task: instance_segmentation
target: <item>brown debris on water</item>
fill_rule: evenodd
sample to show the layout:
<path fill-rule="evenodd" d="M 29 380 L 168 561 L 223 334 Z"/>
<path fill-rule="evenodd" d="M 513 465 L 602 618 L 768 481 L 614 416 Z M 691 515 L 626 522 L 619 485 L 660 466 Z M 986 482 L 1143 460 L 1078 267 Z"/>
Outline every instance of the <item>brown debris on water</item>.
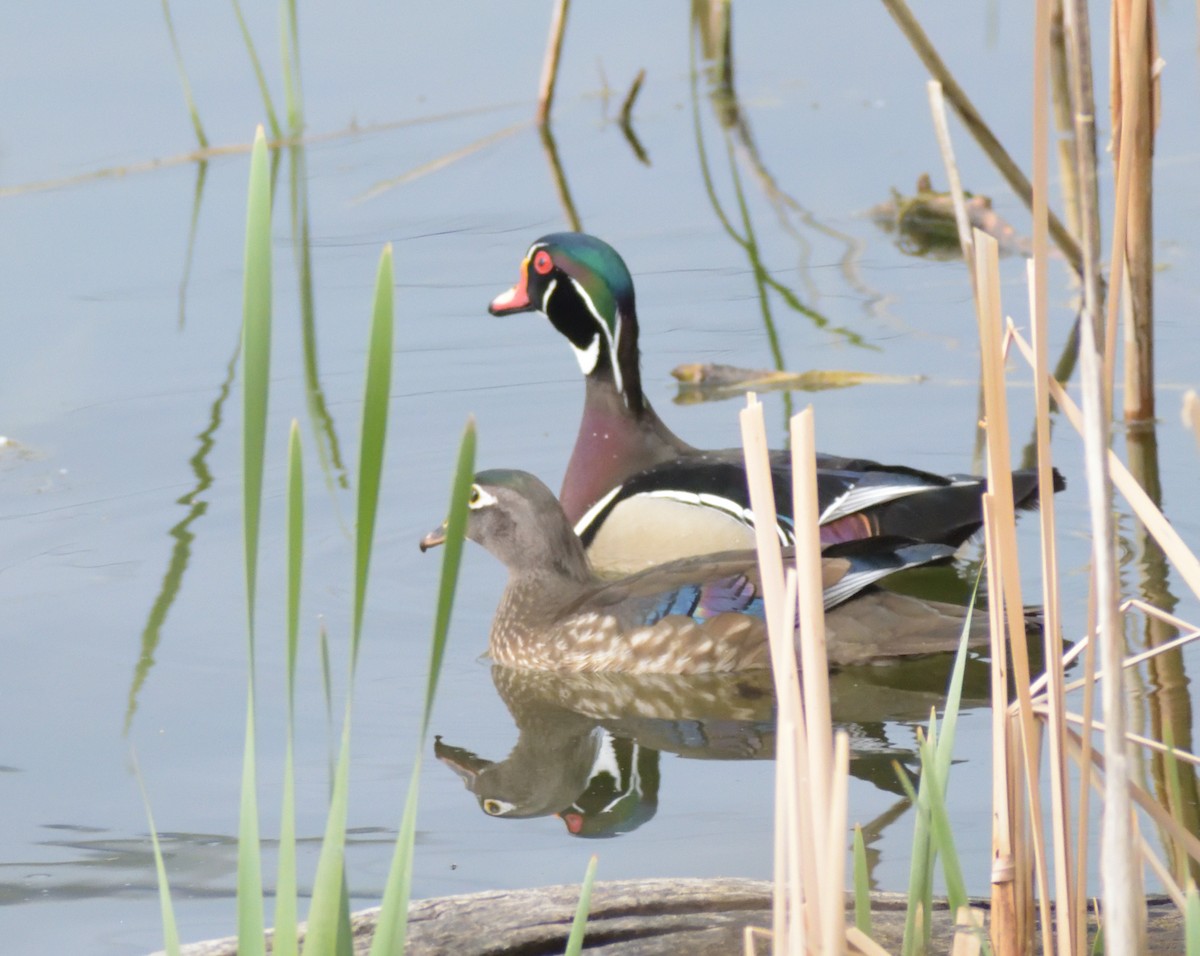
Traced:
<path fill-rule="evenodd" d="M 957 231 L 951 193 L 934 190 L 927 172 L 918 178 L 914 195 L 905 195 L 893 188 L 892 199 L 871 208 L 869 215 L 882 229 L 897 234 L 897 247 L 906 254 L 946 260 L 961 258 L 961 246 Z M 1029 255 L 1029 242 L 995 212 L 990 197 L 966 193 L 966 211 L 971 226 L 994 237 L 1000 245 L 1001 255 Z"/>
<path fill-rule="evenodd" d="M 675 398 L 677 405 L 722 400 L 739 396 L 748 391 L 816 391 L 870 384 L 910 384 L 922 381 L 924 376 L 885 375 L 845 370 L 810 370 L 798 373 L 773 369 L 750 369 L 715 363 L 686 363 L 678 366 L 670 373 L 679 381 L 679 390 Z"/>

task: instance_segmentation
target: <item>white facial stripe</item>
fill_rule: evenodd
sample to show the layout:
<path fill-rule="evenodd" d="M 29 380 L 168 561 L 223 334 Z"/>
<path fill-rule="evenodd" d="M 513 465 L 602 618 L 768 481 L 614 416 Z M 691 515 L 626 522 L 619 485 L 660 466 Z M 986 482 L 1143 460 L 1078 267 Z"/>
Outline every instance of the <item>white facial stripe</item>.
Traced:
<path fill-rule="evenodd" d="M 553 279 L 547 286 L 542 299 L 541 310 L 544 315 L 548 315 L 548 304 L 551 296 L 556 288 L 557 283 L 557 279 Z"/>
<path fill-rule="evenodd" d="M 478 485 L 472 485 L 471 495 L 469 501 L 469 508 L 473 510 L 478 510 L 496 504 L 497 500 L 495 496 L 488 492 Z"/>
<path fill-rule="evenodd" d="M 596 322 L 599 330 L 599 334 L 603 335 L 607 344 L 615 383 L 619 392 L 623 393 L 623 381 L 617 358 L 616 342 L 613 337 L 608 324 L 598 311 L 592 299 L 583 286 L 572 277 L 571 283 L 586 305 Z M 598 344 L 598 338 L 593 340 L 593 347 Z"/>
<path fill-rule="evenodd" d="M 597 516 L 612 500 L 621 490 L 622 486 L 618 485 L 588 509 L 575 525 L 574 530 L 577 535 L 581 537 Z"/>

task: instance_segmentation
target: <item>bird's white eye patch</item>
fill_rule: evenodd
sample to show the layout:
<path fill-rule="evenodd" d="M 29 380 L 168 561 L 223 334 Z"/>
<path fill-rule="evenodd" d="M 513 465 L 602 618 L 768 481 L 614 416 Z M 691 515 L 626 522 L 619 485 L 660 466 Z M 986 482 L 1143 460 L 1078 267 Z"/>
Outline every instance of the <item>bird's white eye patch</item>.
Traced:
<path fill-rule="evenodd" d="M 516 804 L 493 798 L 489 798 L 484 800 L 482 807 L 485 813 L 491 816 L 503 816 L 509 814 L 516 808 Z"/>
<path fill-rule="evenodd" d="M 474 484 L 471 488 L 468 505 L 472 510 L 478 510 L 489 506 L 495 504 L 497 500 L 495 496 L 484 490 L 481 486 Z"/>

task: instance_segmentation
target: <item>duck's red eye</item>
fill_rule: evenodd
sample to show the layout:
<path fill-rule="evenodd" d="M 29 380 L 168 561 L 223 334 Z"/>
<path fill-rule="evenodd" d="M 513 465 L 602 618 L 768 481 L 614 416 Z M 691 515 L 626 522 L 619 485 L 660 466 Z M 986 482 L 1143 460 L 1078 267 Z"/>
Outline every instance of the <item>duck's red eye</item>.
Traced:
<path fill-rule="evenodd" d="M 549 253 L 544 250 L 538 250 L 535 254 L 533 260 L 533 266 L 536 272 L 541 275 L 547 275 L 554 267 L 553 261 Z"/>

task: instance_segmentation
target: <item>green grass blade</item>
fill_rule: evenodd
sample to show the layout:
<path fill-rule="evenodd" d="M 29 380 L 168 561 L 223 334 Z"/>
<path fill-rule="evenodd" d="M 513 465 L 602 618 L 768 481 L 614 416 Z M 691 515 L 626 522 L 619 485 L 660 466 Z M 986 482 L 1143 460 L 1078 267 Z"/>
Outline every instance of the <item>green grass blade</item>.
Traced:
<path fill-rule="evenodd" d="M 294 746 L 294 684 L 298 644 L 300 595 L 302 575 L 304 512 L 302 450 L 298 422 L 293 419 L 289 435 L 287 486 L 287 531 L 286 692 L 287 698 L 286 743 L 275 899 L 275 930 L 272 946 L 273 956 L 294 956 L 298 953 L 297 926 L 298 915 L 297 900 Z"/>
<path fill-rule="evenodd" d="M 471 484 L 473 480 L 476 445 L 476 431 L 474 417 L 469 417 L 464 430 L 451 491 L 446 539 L 443 548 L 444 552 L 432 644 L 430 669 L 420 733 L 420 745 L 423 749 L 443 658 L 464 544 L 468 509 L 467 504 Z"/>
<path fill-rule="evenodd" d="M 244 396 L 243 484 L 245 569 L 247 602 L 249 675 L 239 830 L 238 867 L 238 925 L 239 953 L 243 956 L 259 956 L 265 952 L 260 843 L 257 804 L 254 695 L 255 651 L 254 631 L 258 545 L 263 480 L 270 354 L 271 272 L 270 226 L 271 196 L 266 142 L 261 126 L 257 129 L 252 154 L 247 206 L 242 345 Z"/>
<path fill-rule="evenodd" d="M 234 11 L 259 88 L 270 127 L 272 131 L 272 138 L 277 141 L 282 139 L 282 133 L 273 104 L 262 67 L 240 6 L 239 0 L 231 0 Z"/>
<path fill-rule="evenodd" d="M 263 891 L 261 873 L 261 847 L 258 824 L 255 742 L 254 694 L 252 682 L 248 688 L 239 831 L 237 879 L 237 928 L 239 956 L 265 956 Z"/>
<path fill-rule="evenodd" d="M 410 896 L 413 847 L 415 842 L 416 821 L 422 753 L 419 749 L 414 764 L 392 861 L 370 949 L 370 956 L 402 956 L 405 950 L 408 905 Z"/>
<path fill-rule="evenodd" d="M 931 785 L 923 789 L 924 797 L 928 800 L 932 835 L 937 853 L 941 859 L 951 913 L 957 912 L 959 907 L 970 905 L 944 798 L 946 785 L 940 774 L 938 755 L 935 743 L 930 739 L 924 743 L 921 750 L 922 766 L 922 776 L 931 775 Z"/>
<path fill-rule="evenodd" d="M 598 862 L 598 855 L 592 855 L 587 866 L 579 900 L 565 950 L 563 956 L 580 956 L 583 946 L 586 929 L 587 919 L 590 909 L 590 898 Z"/>
<path fill-rule="evenodd" d="M 937 765 L 939 777 L 943 784 L 943 788 L 948 781 L 953 751 L 953 746 L 961 701 L 971 624 L 977 604 L 980 586 L 983 579 L 983 567 L 981 563 L 970 598 L 960 636 L 960 640 L 947 689 L 947 700 L 943 715 L 942 732 L 937 752 Z M 944 799 L 945 790 L 941 792 Z"/>
<path fill-rule="evenodd" d="M 348 699 L 344 719 L 340 750 L 329 811 L 314 883 L 303 950 L 306 956 L 327 956 L 336 952 L 343 888 L 345 836 L 348 804 L 351 707 Z"/>
<path fill-rule="evenodd" d="M 179 956 L 181 951 L 179 938 L 163 856 L 145 785 L 134 756 L 133 761 L 135 774 L 146 812 L 155 863 L 164 940 L 164 956 Z"/>
<path fill-rule="evenodd" d="M 385 447 L 392 363 L 393 327 L 393 269 L 391 244 L 383 248 L 378 267 L 368 357 L 360 445 L 356 534 L 355 590 L 351 653 L 351 673 L 353 673 L 357 660 L 381 483 Z"/>
<path fill-rule="evenodd" d="M 244 281 L 243 330 L 244 431 L 243 440 L 244 541 L 251 680 L 254 675 L 254 627 L 259 533 L 264 465 L 270 365 L 271 307 L 271 246 L 270 241 L 271 195 L 266 141 L 261 125 L 256 132 L 252 154 L 248 202 Z"/>
<path fill-rule="evenodd" d="M 953 855 L 954 849 L 948 834 L 940 822 L 936 824 L 939 833 L 935 834 L 935 823 L 930 811 L 936 800 L 928 791 L 935 781 L 938 787 L 936 802 L 945 811 L 945 800 L 963 684 L 971 619 L 977 603 L 982 570 L 974 585 L 960 637 L 960 641 L 947 690 L 947 698 L 940 735 L 935 716 L 931 716 L 929 738 L 931 766 L 935 773 L 927 773 L 923 763 L 918 793 L 913 793 L 911 785 L 902 769 L 897 765 L 897 773 L 916 810 L 909 882 L 909 893 L 902 950 L 905 956 L 928 949 L 931 924 L 927 914 L 931 913 L 933 872 L 938 851 L 947 846 Z M 919 940 L 917 932 L 917 915 L 922 912 L 926 914 Z M 952 863 L 943 862 L 943 866 L 957 869 L 956 854 Z"/>
<path fill-rule="evenodd" d="M 303 562 L 304 504 L 304 485 L 302 447 L 298 420 L 292 419 L 288 447 L 287 494 L 287 598 L 286 621 L 287 646 L 286 651 L 286 685 L 289 731 L 294 700 L 295 671 L 298 651 L 299 617 Z"/>
<path fill-rule="evenodd" d="M 923 774 L 919 783 L 919 791 L 915 791 L 907 774 L 899 764 L 894 763 L 897 776 L 915 811 L 913 845 L 908 890 L 905 925 L 901 951 L 904 956 L 911 956 L 928 951 L 931 935 L 933 852 L 928 807 L 922 796 L 928 785 L 928 778 Z"/>
<path fill-rule="evenodd" d="M 322 684 L 326 713 L 327 730 L 331 738 L 333 725 L 332 714 L 332 679 L 328 640 L 328 632 L 323 624 L 319 629 L 319 643 L 322 672 Z"/>
<path fill-rule="evenodd" d="M 184 97 L 195 134 L 201 148 L 207 149 L 209 143 L 201 122 L 183 61 L 181 50 L 177 38 L 170 13 L 168 0 L 162 0 L 162 6 L 164 17 L 178 72 L 180 76 Z"/>
<path fill-rule="evenodd" d="M 1195 883 L 1189 880 L 1187 888 L 1185 907 L 1185 956 L 1200 956 L 1200 896 Z"/>
<path fill-rule="evenodd" d="M 274 913 L 275 923 L 272 945 L 272 956 L 296 956 L 298 949 L 297 929 L 298 923 L 296 858 L 296 830 L 294 752 L 290 721 L 286 745 Z"/>
<path fill-rule="evenodd" d="M 371 956 L 399 956 L 404 952 L 407 915 L 411 886 L 412 855 L 415 836 L 420 771 L 430 717 L 445 646 L 465 535 L 468 493 L 474 473 L 476 434 L 474 419 L 469 418 L 464 430 L 453 480 L 436 615 L 432 640 L 428 683 L 416 757 L 385 891 L 370 951 Z"/>
<path fill-rule="evenodd" d="M 858 929 L 869 937 L 873 935 L 870 888 L 870 880 L 864 839 L 861 826 L 856 824 L 853 845 L 853 873 L 855 908 L 855 923 Z"/>

